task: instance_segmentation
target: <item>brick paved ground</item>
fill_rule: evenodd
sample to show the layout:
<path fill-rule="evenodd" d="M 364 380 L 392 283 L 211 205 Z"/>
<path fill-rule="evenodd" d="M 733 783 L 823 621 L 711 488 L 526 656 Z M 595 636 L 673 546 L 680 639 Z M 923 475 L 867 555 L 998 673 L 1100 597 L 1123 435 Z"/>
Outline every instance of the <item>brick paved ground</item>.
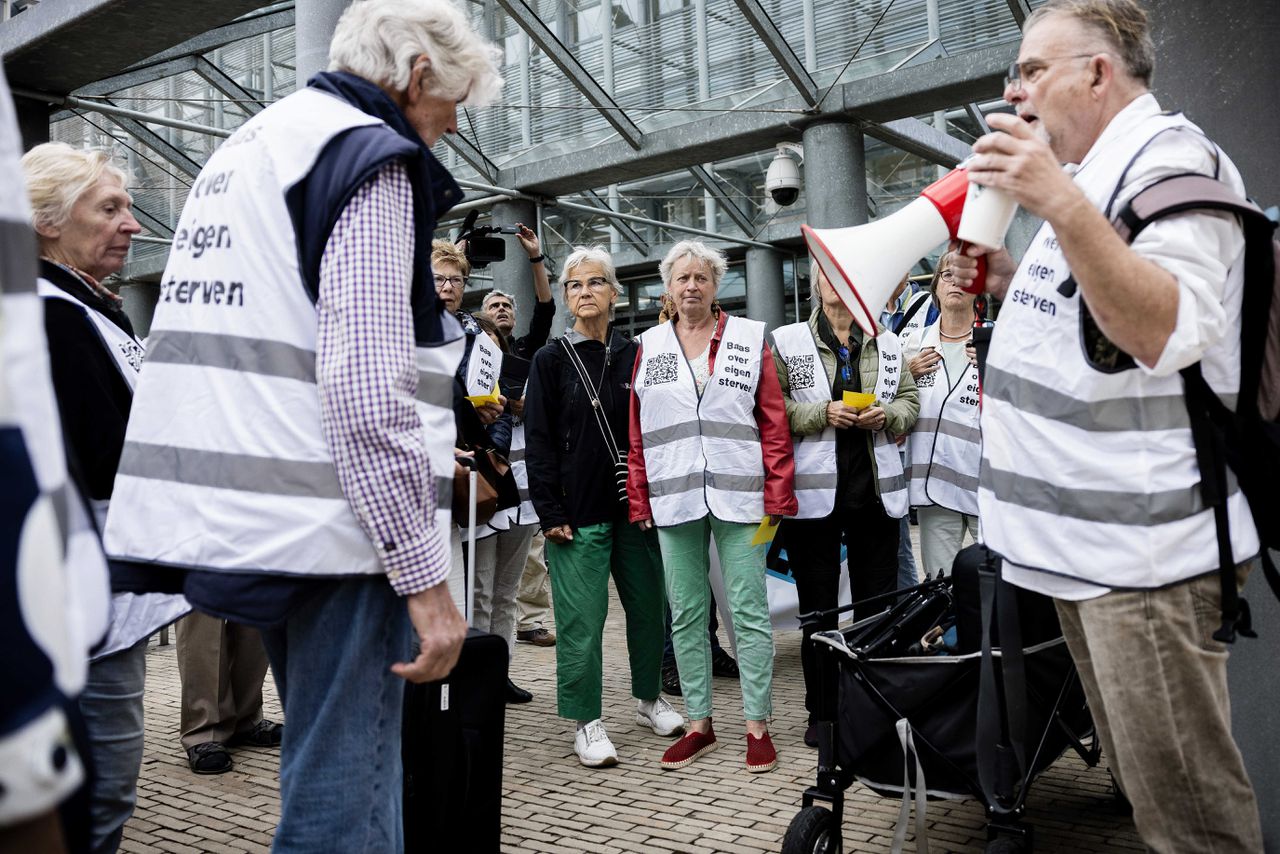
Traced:
<path fill-rule="evenodd" d="M 502 849 L 510 854 L 551 854 L 555 852 L 775 852 L 813 774 L 816 752 L 805 748 L 798 633 L 776 633 L 774 738 L 780 754 L 780 766 L 769 774 L 749 775 L 742 766 L 745 748 L 739 691 L 733 680 L 715 679 L 715 707 L 720 749 L 680 772 L 661 772 L 657 762 L 669 742 L 634 724 L 621 612 L 615 598 L 606 629 L 605 721 L 622 762 L 613 769 L 589 770 L 578 765 L 572 751 L 572 725 L 555 717 L 555 650 L 518 645 L 513 670 L 517 682 L 536 695 L 531 705 L 508 707 Z M 276 753 L 258 750 L 237 750 L 232 773 L 204 778 L 190 773 L 177 740 L 178 679 L 173 646 L 152 646 L 148 657 L 147 744 L 135 816 L 126 828 L 123 852 L 266 851 L 279 814 Z M 1029 816 L 1036 828 L 1038 852 L 1142 851 L 1130 820 L 1117 815 L 1110 806 L 1108 772 L 1087 767 L 1070 753 L 1036 783 L 1029 800 Z M 888 852 L 899 805 L 855 785 L 848 795 L 844 825 L 846 852 Z M 932 851 L 981 852 L 985 838 L 982 811 L 977 801 L 931 803 L 928 814 Z M 267 686 L 267 716 L 281 716 L 273 684 Z"/>

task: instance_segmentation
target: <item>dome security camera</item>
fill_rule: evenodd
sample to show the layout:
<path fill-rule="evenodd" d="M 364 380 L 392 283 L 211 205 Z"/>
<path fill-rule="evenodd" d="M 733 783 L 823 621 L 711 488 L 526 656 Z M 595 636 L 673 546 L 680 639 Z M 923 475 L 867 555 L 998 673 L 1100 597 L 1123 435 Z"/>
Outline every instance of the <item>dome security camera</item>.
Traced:
<path fill-rule="evenodd" d="M 766 175 L 765 188 L 775 203 L 781 206 L 790 206 L 798 200 L 802 185 L 797 161 L 791 157 L 788 152 L 793 151 L 803 159 L 803 151 L 798 145 L 784 143 L 777 146 L 777 153 L 768 168 Z"/>

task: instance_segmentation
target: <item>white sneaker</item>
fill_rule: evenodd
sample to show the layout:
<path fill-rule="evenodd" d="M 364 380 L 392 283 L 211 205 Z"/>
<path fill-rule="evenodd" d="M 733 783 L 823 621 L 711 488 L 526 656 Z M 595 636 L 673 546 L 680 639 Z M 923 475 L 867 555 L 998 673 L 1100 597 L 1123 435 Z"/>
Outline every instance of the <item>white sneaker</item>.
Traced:
<path fill-rule="evenodd" d="M 650 703 L 640 701 L 637 708 L 636 722 L 641 725 L 649 727 L 659 736 L 670 736 L 684 732 L 685 724 L 682 715 L 673 708 L 665 698 L 660 696 Z"/>
<path fill-rule="evenodd" d="M 583 766 L 590 767 L 607 767 L 616 765 L 618 761 L 616 751 L 608 736 L 601 719 L 595 719 L 576 732 L 574 744 L 574 750 Z"/>

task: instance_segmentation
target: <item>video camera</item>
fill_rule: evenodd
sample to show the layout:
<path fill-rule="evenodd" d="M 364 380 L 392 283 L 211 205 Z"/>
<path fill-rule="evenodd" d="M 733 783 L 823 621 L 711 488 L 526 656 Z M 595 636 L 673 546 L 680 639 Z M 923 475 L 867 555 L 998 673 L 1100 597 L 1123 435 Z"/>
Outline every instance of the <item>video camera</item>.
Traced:
<path fill-rule="evenodd" d="M 465 256 L 473 269 L 482 269 L 492 262 L 505 260 L 505 240 L 501 237 L 490 237 L 491 234 L 506 235 L 514 235 L 519 233 L 519 228 L 514 225 L 498 225 L 474 226 L 480 211 L 472 210 L 467 216 L 454 243 L 465 241 Z"/>

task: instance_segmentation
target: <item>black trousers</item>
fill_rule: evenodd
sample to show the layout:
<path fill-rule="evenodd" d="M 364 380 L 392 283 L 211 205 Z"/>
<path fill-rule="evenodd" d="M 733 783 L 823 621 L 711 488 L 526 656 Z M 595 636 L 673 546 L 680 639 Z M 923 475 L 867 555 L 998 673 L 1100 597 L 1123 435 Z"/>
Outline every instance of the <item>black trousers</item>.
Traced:
<path fill-rule="evenodd" d="M 897 587 L 899 520 L 889 516 L 878 500 L 855 511 L 836 511 L 822 519 L 788 519 L 784 521 L 784 542 L 791 571 L 795 579 L 800 612 L 834 609 L 838 606 L 840 575 L 840 547 L 842 540 L 848 545 L 850 581 L 853 602 L 895 591 Z M 837 628 L 838 617 L 833 616 L 818 625 L 805 628 L 801 656 L 806 689 L 805 704 L 811 718 L 817 710 L 817 661 L 808 639 L 812 632 Z M 855 620 L 884 610 L 888 603 L 877 603 L 854 611 Z"/>

